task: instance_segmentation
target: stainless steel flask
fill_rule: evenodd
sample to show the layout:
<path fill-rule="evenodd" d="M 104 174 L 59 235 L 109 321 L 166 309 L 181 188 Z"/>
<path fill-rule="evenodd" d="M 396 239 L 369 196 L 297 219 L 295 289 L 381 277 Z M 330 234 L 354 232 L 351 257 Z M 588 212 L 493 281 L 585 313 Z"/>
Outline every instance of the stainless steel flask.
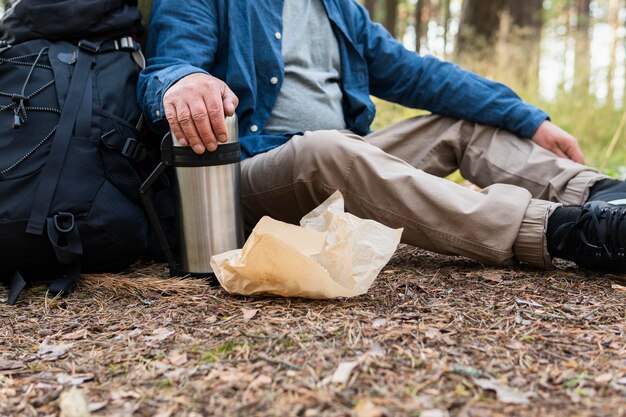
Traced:
<path fill-rule="evenodd" d="M 182 148 L 172 133 L 168 133 L 161 142 L 161 162 L 144 183 L 141 188 L 141 196 L 158 238 L 168 260 L 171 276 L 213 276 L 210 260 L 213 255 L 242 247 L 244 238 L 240 190 L 240 162 L 241 156 L 238 135 L 238 125 L 236 116 L 226 118 L 228 133 L 228 142 L 218 145 L 217 150 L 198 155 L 188 146 Z M 168 166 L 172 167 L 175 187 L 176 213 L 178 222 L 180 251 L 178 259 L 173 255 L 153 205 L 151 196 L 152 187 Z"/>
<path fill-rule="evenodd" d="M 176 185 L 176 199 L 180 236 L 180 269 L 191 274 L 213 273 L 210 263 L 210 256 L 243 247 L 243 226 L 240 196 L 240 160 L 225 163 L 221 158 L 203 158 L 200 154 L 197 159 L 202 162 L 197 167 L 174 163 L 174 169 Z M 216 152 L 207 154 L 214 157 L 228 154 L 228 146 L 238 145 L 238 126 L 236 116 L 226 118 L 228 133 L 228 142 L 218 145 Z M 176 139 L 172 134 L 173 146 L 181 147 Z"/>

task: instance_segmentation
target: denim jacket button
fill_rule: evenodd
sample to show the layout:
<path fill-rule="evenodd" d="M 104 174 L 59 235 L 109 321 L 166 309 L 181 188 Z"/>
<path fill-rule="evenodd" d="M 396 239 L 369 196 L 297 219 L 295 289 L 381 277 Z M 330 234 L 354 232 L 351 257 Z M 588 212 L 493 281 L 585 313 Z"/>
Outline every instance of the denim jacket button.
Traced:
<path fill-rule="evenodd" d="M 250 128 L 251 132 L 256 133 L 258 130 L 258 126 L 256 125 L 252 125 Z"/>
<path fill-rule="evenodd" d="M 274 35 L 277 40 L 280 40 L 282 38 L 282 34 L 280 32 L 276 32 L 275 35 Z"/>
<path fill-rule="evenodd" d="M 278 79 L 277 77 L 273 77 L 270 79 L 270 83 L 273 85 L 276 85 L 278 83 Z"/>

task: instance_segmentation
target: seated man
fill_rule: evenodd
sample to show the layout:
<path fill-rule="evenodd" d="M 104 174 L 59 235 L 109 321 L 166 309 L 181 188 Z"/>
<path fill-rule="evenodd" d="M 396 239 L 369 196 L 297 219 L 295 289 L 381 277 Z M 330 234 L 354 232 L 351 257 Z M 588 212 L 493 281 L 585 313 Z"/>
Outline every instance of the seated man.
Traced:
<path fill-rule="evenodd" d="M 373 219 L 395 228 L 404 227 L 403 242 L 440 253 L 466 256 L 489 264 L 508 265 L 521 261 L 546 269 L 554 257 L 572 260 L 582 267 L 626 273 L 624 250 L 626 242 L 626 186 L 582 164 L 584 158 L 574 138 L 548 120 L 548 114 L 522 101 L 512 90 L 435 58 L 411 53 L 368 17 L 367 11 L 354 0 L 155 0 L 148 44 L 148 66 L 140 76 L 139 99 L 149 120 L 158 128 L 167 129 L 167 122 L 180 141 L 193 147 L 197 153 L 210 152 L 226 139 L 224 116 L 238 112 L 243 152 L 242 177 L 244 216 L 249 227 L 264 215 L 294 223 L 338 189 L 344 194 L 347 211 L 361 217 Z M 370 133 L 375 110 L 369 94 L 403 105 L 432 111 L 433 115 L 412 118 Z M 484 188 L 480 193 L 441 178 L 458 169 L 467 180 Z"/>

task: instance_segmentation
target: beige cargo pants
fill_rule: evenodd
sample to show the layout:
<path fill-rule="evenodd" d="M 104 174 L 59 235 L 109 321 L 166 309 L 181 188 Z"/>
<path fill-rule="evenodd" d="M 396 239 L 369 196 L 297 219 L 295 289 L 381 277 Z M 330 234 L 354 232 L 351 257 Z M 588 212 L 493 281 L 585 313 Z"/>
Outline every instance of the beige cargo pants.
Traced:
<path fill-rule="evenodd" d="M 264 214 L 293 224 L 338 189 L 344 194 L 346 210 L 360 217 L 373 219 L 394 228 L 404 227 L 402 242 L 443 254 L 462 255 L 488 264 L 507 265 L 522 261 L 545 269 L 551 265 L 545 237 L 548 216 L 561 204 L 581 204 L 587 199 L 589 186 L 606 177 L 590 168 L 556 156 L 527 139 L 522 139 L 504 130 L 454 119 L 431 115 L 401 121 L 363 137 L 344 131 L 317 131 L 294 137 L 283 146 L 244 161 L 242 165 L 242 191 L 246 226 L 253 226 Z M 482 188 L 480 193 L 442 178 L 458 169 L 463 177 Z"/>

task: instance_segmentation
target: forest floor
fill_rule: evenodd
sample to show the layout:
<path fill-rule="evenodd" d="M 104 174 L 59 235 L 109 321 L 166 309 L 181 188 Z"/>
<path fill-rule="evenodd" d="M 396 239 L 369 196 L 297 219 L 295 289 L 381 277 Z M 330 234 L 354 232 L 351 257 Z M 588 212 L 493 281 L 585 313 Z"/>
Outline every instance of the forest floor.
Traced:
<path fill-rule="evenodd" d="M 626 416 L 626 283 L 616 276 L 591 274 L 564 262 L 549 272 L 529 268 L 493 269 L 466 259 L 436 255 L 402 245 L 366 295 L 353 299 L 323 301 L 233 296 L 200 280 L 167 280 L 164 265 L 138 265 L 125 275 L 85 277 L 78 292 L 61 299 L 46 298 L 45 287 L 29 288 L 16 306 L 0 305 L 0 416 L 57 416 L 87 403 L 93 416 L 355 416 L 484 417 L 493 416 Z"/>

